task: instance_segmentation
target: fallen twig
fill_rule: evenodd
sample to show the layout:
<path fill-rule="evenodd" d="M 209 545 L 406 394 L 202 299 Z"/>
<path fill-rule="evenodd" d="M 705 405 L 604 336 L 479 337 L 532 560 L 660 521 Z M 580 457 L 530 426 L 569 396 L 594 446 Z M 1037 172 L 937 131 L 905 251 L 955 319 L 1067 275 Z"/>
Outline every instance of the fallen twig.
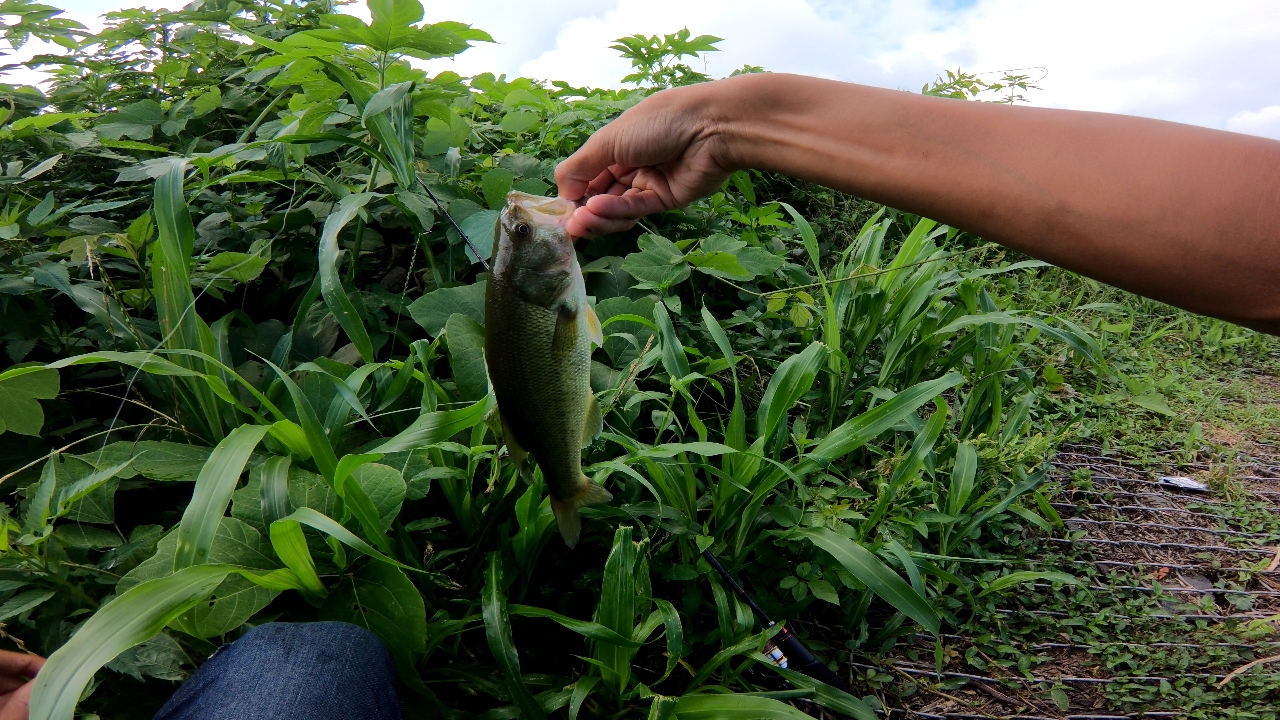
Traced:
<path fill-rule="evenodd" d="M 1258 659 L 1250 662 L 1232 671 L 1219 682 L 1217 687 L 1221 690 L 1230 680 L 1256 666 L 1276 661 L 1280 661 L 1280 654 Z"/>

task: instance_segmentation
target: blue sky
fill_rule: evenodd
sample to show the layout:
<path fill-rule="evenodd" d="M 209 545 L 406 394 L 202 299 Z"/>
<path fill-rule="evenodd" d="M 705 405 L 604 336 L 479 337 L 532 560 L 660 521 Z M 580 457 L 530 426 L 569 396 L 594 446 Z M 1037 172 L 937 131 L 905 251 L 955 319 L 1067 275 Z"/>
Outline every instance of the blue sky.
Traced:
<path fill-rule="evenodd" d="M 628 67 L 607 45 L 625 34 L 673 32 L 681 27 L 725 38 L 721 52 L 706 56 L 707 71 L 721 76 L 744 64 L 914 91 L 946 68 L 991 72 L 1007 69 L 1043 67 L 1047 72 L 1031 100 L 1041 106 L 1134 114 L 1280 138 L 1280 9 L 1274 0 L 1187 1 L 1091 0 L 745 0 L 454 0 L 446 3 L 426 1 L 428 20 L 461 20 L 490 31 L 499 44 L 474 48 L 456 59 L 432 62 L 431 67 L 471 74 L 488 70 L 593 85 L 615 85 Z M 129 3 L 106 0 L 44 0 L 63 7 L 83 21 Z M 177 0 L 151 1 L 148 6 L 181 5 Z M 346 11 L 362 15 L 363 7 L 349 6 Z"/>

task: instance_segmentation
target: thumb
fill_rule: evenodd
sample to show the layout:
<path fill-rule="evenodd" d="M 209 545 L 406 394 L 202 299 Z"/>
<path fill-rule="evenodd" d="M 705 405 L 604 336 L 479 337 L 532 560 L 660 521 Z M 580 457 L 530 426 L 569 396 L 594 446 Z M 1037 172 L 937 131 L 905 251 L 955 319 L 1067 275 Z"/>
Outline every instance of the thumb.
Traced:
<path fill-rule="evenodd" d="M 0 706 L 0 720 L 28 720 L 29 716 L 31 697 L 34 681 L 30 681 L 24 685 L 7 698 L 7 702 Z"/>

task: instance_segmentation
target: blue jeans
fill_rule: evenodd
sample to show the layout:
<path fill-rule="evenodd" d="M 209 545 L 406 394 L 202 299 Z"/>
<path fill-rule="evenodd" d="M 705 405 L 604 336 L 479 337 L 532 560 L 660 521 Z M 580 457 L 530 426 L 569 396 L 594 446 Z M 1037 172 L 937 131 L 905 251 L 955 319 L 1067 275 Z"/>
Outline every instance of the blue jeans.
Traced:
<path fill-rule="evenodd" d="M 251 718 L 266 720 L 401 720 L 403 716 L 395 667 L 389 651 L 375 635 L 354 625 L 338 622 L 272 623 L 254 628 L 236 641 L 221 648 L 185 682 L 155 716 L 155 720 L 240 720 Z"/>

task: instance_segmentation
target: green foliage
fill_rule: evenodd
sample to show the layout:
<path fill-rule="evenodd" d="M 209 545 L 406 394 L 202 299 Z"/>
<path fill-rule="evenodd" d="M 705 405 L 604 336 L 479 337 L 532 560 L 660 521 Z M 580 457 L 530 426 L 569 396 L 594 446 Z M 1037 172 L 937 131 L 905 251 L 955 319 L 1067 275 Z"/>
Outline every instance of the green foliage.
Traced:
<path fill-rule="evenodd" d="M 119 11 L 97 36 L 66 28 L 32 4 L 25 32 L 76 39 L 68 56 L 35 61 L 55 70 L 50 90 L 8 89 L 13 110 L 0 127 L 7 163 L 0 184 L 0 328 L 11 365 L 0 374 L 0 418 L 15 439 L 0 468 L 14 493 L 0 509 L 0 618 L 12 635 L 53 656 L 35 699 L 40 717 L 68 717 L 86 687 L 82 710 L 110 717 L 132 701 L 110 683 L 118 673 L 159 698 L 183 672 L 179 657 L 199 659 L 260 621 L 338 619 L 361 624 L 388 642 L 405 685 L 447 716 L 800 717 L 796 697 L 862 719 L 876 704 L 790 674 L 755 672 L 770 634 L 698 556 L 713 552 L 779 621 L 816 617 L 839 632 L 840 642 L 807 639 L 831 663 L 967 621 L 995 595 L 1041 576 L 973 571 L 1018 551 L 1021 528 L 1046 526 L 1042 465 L 1055 440 L 1042 432 L 1051 393 L 1125 372 L 1124 401 L 1151 410 L 1164 387 L 1109 363 L 1113 330 L 1060 317 L 1053 302 L 1021 303 L 1011 288 L 1054 272 L 1033 261 L 1013 262 L 953 228 L 756 172 L 741 172 L 692 207 L 648 219 L 643 230 L 578 243 L 582 267 L 607 339 L 591 367 L 606 429 L 584 452 L 585 471 L 617 499 L 584 510 L 584 542 L 571 552 L 558 541 L 542 475 L 520 478 L 485 418 L 493 403 L 484 363 L 484 292 L 495 217 L 508 190 L 550 194 L 556 165 L 595 131 L 655 89 L 708 79 L 680 61 L 714 49 L 720 39 L 688 33 L 618 40 L 638 89 L 601 90 L 501 76 L 428 75 L 406 59 L 452 56 L 489 35 L 455 22 L 424 24 L 417 0 L 371 1 L 369 25 L 327 4 L 206 4 L 176 12 Z M 1223 354 L 1240 351 L 1249 337 L 1207 330 Z M 133 647 L 163 648 L 171 662 L 142 666 Z"/>

